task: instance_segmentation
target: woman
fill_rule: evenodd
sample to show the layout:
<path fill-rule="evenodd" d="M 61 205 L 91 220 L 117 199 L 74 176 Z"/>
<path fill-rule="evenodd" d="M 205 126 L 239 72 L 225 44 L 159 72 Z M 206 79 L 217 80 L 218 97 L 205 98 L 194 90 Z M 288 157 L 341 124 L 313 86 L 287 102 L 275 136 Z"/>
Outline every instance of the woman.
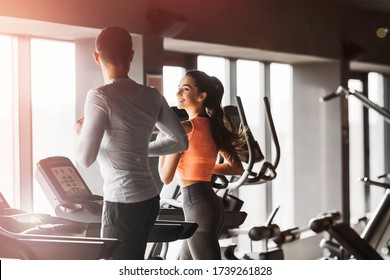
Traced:
<path fill-rule="evenodd" d="M 236 175 L 242 174 L 243 168 L 238 153 L 243 142 L 242 137 L 231 132 L 225 125 L 223 111 L 220 105 L 224 91 L 223 85 L 217 78 L 209 76 L 205 73 L 197 70 L 192 70 L 187 72 L 181 80 L 177 94 L 178 108 L 186 110 L 190 120 L 182 122 L 189 141 L 189 147 L 185 152 L 160 157 L 159 166 L 160 177 L 164 184 L 169 184 L 177 173 L 180 184 L 183 202 L 183 209 L 186 221 L 198 223 L 198 228 L 192 237 L 184 241 L 180 255 L 180 259 L 221 259 L 218 237 L 222 228 L 224 217 L 224 208 L 221 200 L 211 188 L 211 174 Z M 224 163 L 216 164 L 218 153 L 224 157 Z"/>

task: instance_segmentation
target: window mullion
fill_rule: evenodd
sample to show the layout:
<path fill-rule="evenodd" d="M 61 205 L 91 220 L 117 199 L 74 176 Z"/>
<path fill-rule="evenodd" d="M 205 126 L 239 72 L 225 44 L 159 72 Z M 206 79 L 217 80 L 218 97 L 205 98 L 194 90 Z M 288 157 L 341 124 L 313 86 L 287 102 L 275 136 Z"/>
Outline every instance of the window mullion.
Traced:
<path fill-rule="evenodd" d="M 32 126 L 31 93 L 31 62 L 30 41 L 30 37 L 19 37 L 18 46 L 18 75 L 19 81 L 18 86 L 19 108 L 19 158 L 20 174 L 19 178 L 20 182 L 20 207 L 26 210 L 32 211 L 33 207 L 33 178 L 32 155 Z"/>

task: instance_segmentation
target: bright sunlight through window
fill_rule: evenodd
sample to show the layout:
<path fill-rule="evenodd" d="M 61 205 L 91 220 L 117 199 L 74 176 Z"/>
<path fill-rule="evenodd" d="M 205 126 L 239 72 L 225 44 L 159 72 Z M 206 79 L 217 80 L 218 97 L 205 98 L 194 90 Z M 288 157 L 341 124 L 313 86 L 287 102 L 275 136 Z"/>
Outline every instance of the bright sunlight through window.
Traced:
<path fill-rule="evenodd" d="M 12 38 L 9 36 L 4 36 L 0 35 L 0 115 L 0 128 L 2 135 L 0 138 L 0 152 L 2 159 L 0 162 L 0 191 L 9 203 L 14 206 L 14 192 L 15 188 L 14 164 L 14 145 L 18 143 L 14 139 L 14 127 L 13 122 L 14 118 L 13 101 L 13 83 L 12 42 Z"/>
<path fill-rule="evenodd" d="M 73 152 L 75 144 L 74 122 L 75 120 L 75 48 L 74 43 L 36 39 L 31 40 L 32 103 L 33 131 L 33 165 L 35 166 L 38 161 L 49 156 L 65 156 L 73 159 Z M 34 179 L 34 211 L 47 213 L 52 210 L 38 183 Z"/>

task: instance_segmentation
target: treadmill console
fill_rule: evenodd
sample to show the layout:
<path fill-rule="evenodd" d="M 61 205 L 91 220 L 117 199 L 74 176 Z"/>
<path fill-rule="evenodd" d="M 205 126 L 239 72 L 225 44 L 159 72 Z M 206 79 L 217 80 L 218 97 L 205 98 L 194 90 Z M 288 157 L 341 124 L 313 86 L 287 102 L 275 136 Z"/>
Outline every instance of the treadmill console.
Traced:
<path fill-rule="evenodd" d="M 92 193 L 79 173 L 73 164 L 67 157 L 57 156 L 40 160 L 37 165 L 35 176 L 54 209 L 57 216 L 77 221 L 90 223 L 93 222 L 97 223 L 100 222 L 103 203 L 103 198 Z"/>

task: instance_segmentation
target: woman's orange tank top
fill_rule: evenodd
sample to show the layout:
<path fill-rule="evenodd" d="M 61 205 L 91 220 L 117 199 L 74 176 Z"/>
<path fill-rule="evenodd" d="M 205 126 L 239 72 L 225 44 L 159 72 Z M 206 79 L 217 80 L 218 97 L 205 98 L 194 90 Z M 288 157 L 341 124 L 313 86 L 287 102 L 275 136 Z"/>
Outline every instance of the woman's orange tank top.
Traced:
<path fill-rule="evenodd" d="M 190 120 L 192 124 L 192 131 L 187 134 L 189 142 L 188 149 L 182 153 L 178 164 L 177 173 L 180 179 L 199 181 L 210 181 L 211 179 L 213 169 L 217 159 L 218 151 L 214 140 L 211 133 L 211 124 L 209 119 L 204 117 L 196 117 Z"/>

